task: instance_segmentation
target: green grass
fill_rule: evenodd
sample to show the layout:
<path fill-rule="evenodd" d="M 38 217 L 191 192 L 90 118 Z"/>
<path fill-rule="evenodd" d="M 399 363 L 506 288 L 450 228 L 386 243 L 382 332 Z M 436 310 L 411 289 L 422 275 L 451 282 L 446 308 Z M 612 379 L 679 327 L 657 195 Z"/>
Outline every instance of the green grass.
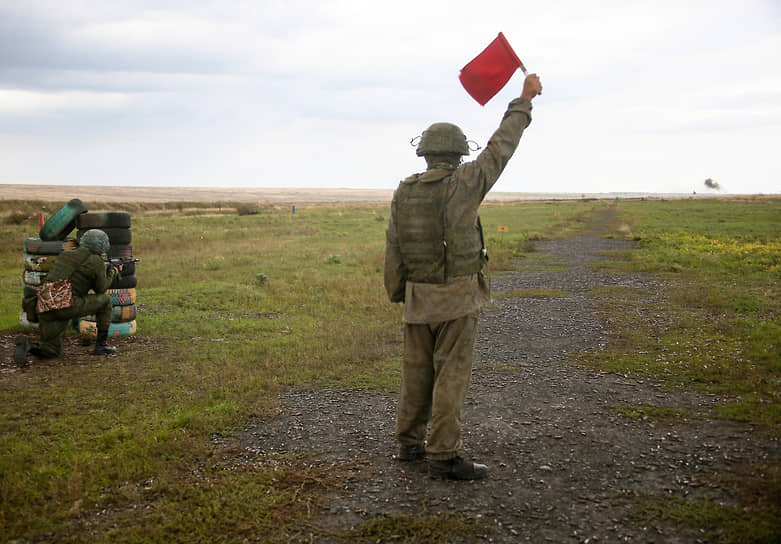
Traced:
<path fill-rule="evenodd" d="M 669 386 L 698 390 L 721 395 L 725 400 L 714 415 L 755 424 L 777 436 L 781 427 L 781 287 L 781 202 L 777 199 L 754 200 L 656 201 L 628 201 L 619 203 L 620 223 L 631 224 L 632 237 L 639 241 L 639 249 L 616 256 L 624 261 L 617 268 L 609 263 L 601 266 L 615 270 L 638 270 L 657 274 L 667 285 L 653 302 L 602 290 L 591 294 L 613 299 L 606 311 L 614 325 L 615 335 L 609 350 L 578 357 L 580 361 L 601 369 L 651 378 Z M 614 304 L 618 297 L 624 304 Z"/>
<path fill-rule="evenodd" d="M 399 385 L 400 306 L 388 304 L 381 281 L 387 206 L 297 208 L 297 214 L 263 205 L 253 214 L 239 215 L 231 203 L 183 203 L 108 205 L 87 202 L 89 208 L 133 212 L 133 246 L 138 262 L 138 334 L 121 342 L 118 357 L 37 363 L 26 371 L 0 374 L 0 525 L 3 539 L 52 540 L 67 542 L 140 542 L 233 541 L 262 533 L 279 543 L 304 527 L 321 491 L 330 489 L 338 472 L 322 474 L 296 461 L 277 468 L 248 465 L 221 458 L 208 438 L 236 429 L 251 417 L 269 417 L 274 413 L 277 394 L 290 387 L 346 387 L 393 393 Z M 667 274 L 678 286 L 654 308 L 638 309 L 639 297 L 618 290 L 593 294 L 627 302 L 610 308 L 622 326 L 609 350 L 588 356 L 595 367 L 652 376 L 673 386 L 708 390 L 727 398 L 719 415 L 757 423 L 771 429 L 778 423 L 778 265 L 774 254 L 779 234 L 778 201 L 708 201 L 654 202 L 620 202 L 621 223 L 629 226 L 614 235 L 640 238 L 641 249 L 623 256 L 625 267 Z M 533 240 L 562 236 L 587 228 L 593 214 L 609 209 L 606 203 L 581 201 L 483 206 L 481 213 L 491 260 L 489 273 L 499 273 L 522 262 Z M 50 213 L 64 203 L 1 201 L 0 219 L 0 330 L 9 338 L 22 330 L 17 323 L 22 285 L 22 240 L 37 235 L 36 211 L 45 205 Z M 424 515 L 407 520 L 441 541 L 469 526 L 456 518 L 443 525 Z M 381 518 L 342 537 L 354 540 L 392 538 L 399 523 Z M 637 321 L 635 315 L 664 317 Z"/>
<path fill-rule="evenodd" d="M 650 292 L 604 287 L 590 293 L 604 301 L 604 315 L 614 331 L 607 350 L 576 356 L 577 362 L 604 370 L 646 378 L 665 387 L 707 392 L 721 400 L 710 416 L 750 423 L 766 436 L 777 439 L 781 434 L 781 305 L 779 283 L 781 276 L 781 200 L 775 199 L 693 201 L 621 201 L 615 236 L 638 240 L 638 249 L 611 253 L 611 262 L 596 265 L 612 272 L 644 271 L 665 282 L 664 288 Z M 714 486 L 727 489 L 736 499 L 735 504 L 722 504 L 705 495 L 698 499 L 652 495 L 633 498 L 629 521 L 644 527 L 657 521 L 674 524 L 710 542 L 733 543 L 776 543 L 781 530 L 781 482 L 777 468 L 757 460 L 744 467 L 732 467 L 741 474 L 732 481 L 720 481 L 718 475 L 710 477 Z M 677 407 L 617 406 L 616 410 L 625 417 L 653 425 L 695 424 L 699 416 Z"/>
<path fill-rule="evenodd" d="M 709 498 L 691 499 L 675 496 L 651 496 L 638 497 L 637 503 L 629 512 L 629 518 L 636 526 L 646 526 L 656 520 L 663 520 L 693 531 L 706 541 L 727 544 L 772 544 L 778 542 L 778 536 L 781 532 L 781 521 L 777 507 L 768 509 L 756 508 L 751 509 L 721 504 Z"/>
<path fill-rule="evenodd" d="M 74 516 L 66 526 L 56 533 L 59 542 L 152 543 L 185 543 L 205 540 L 225 543 L 256 539 L 261 534 L 267 542 L 289 542 L 293 536 L 300 540 L 319 530 L 309 526 L 308 518 L 319 505 L 317 497 L 324 492 L 334 491 L 344 475 L 340 467 L 315 468 L 297 460 L 283 460 L 274 468 L 261 468 L 249 463 L 236 463 L 234 459 L 209 459 L 184 479 L 171 484 L 153 479 L 137 484 L 126 484 L 115 490 L 102 516 L 85 519 Z"/>
<path fill-rule="evenodd" d="M 256 467 L 251 472 L 207 470 L 207 481 L 191 477 L 192 468 L 207 465 L 214 452 L 208 436 L 235 428 L 249 418 L 273 415 L 278 393 L 286 388 L 328 386 L 394 392 L 398 389 L 401 336 L 400 307 L 387 302 L 382 276 L 387 206 L 355 206 L 347 208 L 297 208 L 297 214 L 262 206 L 256 214 L 239 215 L 225 203 L 107 206 L 87 202 L 88 208 L 133 212 L 133 249 L 138 262 L 138 334 L 121 342 L 119 355 L 105 360 L 35 362 L 29 370 L 0 376 L 0 499 L 0 525 L 8 538 L 38 539 L 54 533 L 60 541 L 80 541 L 78 518 L 108 508 L 121 532 L 107 528 L 83 540 L 139 542 L 187 540 L 188 534 L 219 542 L 226 529 L 209 510 L 225 488 L 220 514 L 240 525 L 272 515 L 284 521 L 298 519 L 305 489 L 291 503 L 288 488 L 267 484 L 275 475 Z M 486 206 L 483 214 L 486 229 L 508 226 L 502 236 L 486 236 L 494 271 L 524 254 L 522 244 L 590 212 L 591 207 L 580 203 Z M 0 329 L 9 336 L 21 331 L 17 323 L 22 287 L 22 240 L 37 235 L 36 209 L 56 210 L 62 203 L 5 202 L 0 207 L 7 219 L 0 221 Z M 131 505 L 154 503 L 154 512 L 139 516 Z M 279 536 L 288 530 L 283 522 L 273 527 Z"/>
<path fill-rule="evenodd" d="M 684 421 L 686 417 L 686 413 L 683 409 L 667 407 L 659 407 L 636 405 L 624 405 L 617 408 L 619 414 L 630 419 L 648 422 L 651 424 L 659 423 L 668 424 Z"/>
<path fill-rule="evenodd" d="M 399 515 L 376 517 L 338 536 L 343 542 L 372 544 L 378 542 L 390 541 L 408 544 L 446 544 L 456 537 L 476 537 L 480 529 L 471 523 L 465 521 L 454 516 L 428 515 L 415 516 L 403 514 Z"/>
<path fill-rule="evenodd" d="M 489 255 L 489 270 L 505 270 L 515 266 L 517 261 L 524 258 L 531 249 L 531 242 L 539 240 L 565 236 L 581 227 L 587 219 L 592 216 L 594 211 L 602 209 L 604 205 L 600 203 L 575 201 L 577 202 L 531 202 L 513 205 L 487 204 L 481 207 L 480 214 Z"/>

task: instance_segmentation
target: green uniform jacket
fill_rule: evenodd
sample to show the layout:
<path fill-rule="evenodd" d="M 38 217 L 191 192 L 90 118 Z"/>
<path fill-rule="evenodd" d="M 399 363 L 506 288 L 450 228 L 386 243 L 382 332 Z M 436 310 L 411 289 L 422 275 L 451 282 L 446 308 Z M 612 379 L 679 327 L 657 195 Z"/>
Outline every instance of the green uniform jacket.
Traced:
<path fill-rule="evenodd" d="M 477 310 L 485 298 L 479 291 L 485 287 L 478 274 L 454 277 L 445 283 L 410 282 L 409 272 L 401 252 L 398 221 L 399 193 L 397 189 L 392 202 L 390 217 L 386 233 L 386 244 L 384 282 L 389 299 L 393 302 L 405 302 L 405 321 L 415 323 L 438 321 L 457 318 Z M 464 163 L 451 172 L 446 193 L 446 224 L 451 225 L 475 225 L 479 206 L 498 179 L 518 146 L 522 133 L 531 121 L 531 104 L 527 99 L 517 98 L 510 103 L 497 130 L 493 134 L 485 148 L 474 161 Z M 430 177 L 442 179 L 442 175 L 432 170 L 422 175 L 415 175 L 402 182 L 402 186 L 410 180 L 423 181 Z"/>
<path fill-rule="evenodd" d="M 106 269 L 106 266 L 102 258 L 85 247 L 78 248 L 64 251 L 58 258 L 46 278 L 47 283 L 68 278 L 71 283 L 73 296 L 83 298 L 91 289 L 97 294 L 105 293 L 114 278 L 115 272 L 113 268 Z"/>

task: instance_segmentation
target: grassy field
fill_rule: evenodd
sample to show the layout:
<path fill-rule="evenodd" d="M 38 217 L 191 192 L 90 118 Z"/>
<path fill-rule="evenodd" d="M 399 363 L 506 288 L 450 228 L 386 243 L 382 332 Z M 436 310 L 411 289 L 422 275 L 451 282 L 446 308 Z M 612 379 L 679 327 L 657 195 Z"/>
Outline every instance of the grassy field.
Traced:
<path fill-rule="evenodd" d="M 387 206 L 299 207 L 295 211 L 262 206 L 250 215 L 239 215 L 230 203 L 129 204 L 125 207 L 86 202 L 90 209 L 133 212 L 133 249 L 138 263 L 138 334 L 121 342 L 119 356 L 104 359 L 62 360 L 35 364 L 27 371 L 0 374 L 0 541 L 22 539 L 67 542 L 187 542 L 196 534 L 205 542 L 235 541 L 246 535 L 265 534 L 280 541 L 303 525 L 319 491 L 338 478 L 292 461 L 275 469 L 228 470 L 214 454 L 209 437 L 231 430 L 249 418 L 272 416 L 277 394 L 286 388 L 332 386 L 394 392 L 399 381 L 400 307 L 388 304 L 381 282 Z M 645 270 L 669 276 L 677 287 L 658 310 L 668 316 L 666 323 L 633 322 L 628 311 L 612 349 L 588 357 L 588 363 L 606 369 L 654 376 L 673 387 L 701 388 L 726 398 L 720 416 L 749 421 L 777 436 L 779 427 L 779 299 L 781 204 L 779 200 L 685 201 L 628 201 L 617 204 L 616 236 L 639 239 L 640 250 L 616 256 L 620 268 Z M 493 270 L 509 267 L 528 250 L 528 241 L 577 233 L 595 213 L 617 203 L 574 201 L 487 205 L 481 211 Z M 22 240 L 37 235 L 37 222 L 29 218 L 43 203 L 2 201 L 0 205 L 0 332 L 10 338 L 22 330 L 17 324 L 21 292 Z M 599 294 L 612 299 L 622 294 Z"/>
<path fill-rule="evenodd" d="M 631 305 L 611 305 L 612 319 L 622 323 L 621 335 L 610 351 L 592 355 L 593 364 L 599 368 L 654 377 L 673 387 L 694 388 L 719 395 L 725 400 L 719 411 L 722 417 L 754 423 L 777 437 L 781 415 L 779 379 L 781 375 L 781 327 L 779 317 L 781 290 L 781 205 L 778 200 L 733 201 L 719 200 L 704 202 L 678 201 L 626 202 L 620 205 L 624 231 L 640 241 L 638 249 L 631 252 L 623 266 L 656 273 L 672 282 L 666 300 L 657 308 L 646 308 L 643 316 Z M 648 319 L 648 315 L 664 315 L 664 319 Z"/>

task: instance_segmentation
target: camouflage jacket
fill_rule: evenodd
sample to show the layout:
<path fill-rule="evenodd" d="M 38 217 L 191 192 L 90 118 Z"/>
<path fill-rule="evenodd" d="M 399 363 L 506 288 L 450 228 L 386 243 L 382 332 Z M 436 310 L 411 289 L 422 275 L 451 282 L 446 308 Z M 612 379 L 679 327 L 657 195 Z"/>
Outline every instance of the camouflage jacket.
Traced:
<path fill-rule="evenodd" d="M 384 281 L 387 293 L 391 302 L 405 302 L 404 319 L 406 323 L 429 323 L 450 320 L 475 312 L 490 298 L 487 285 L 480 274 L 450 278 L 447 283 L 425 283 L 408 281 L 406 267 L 399 247 L 398 218 L 398 191 L 395 192 L 391 207 L 391 211 L 386 234 Z M 479 205 L 496 182 L 518 146 L 522 133 L 531 121 L 531 104 L 527 99 L 518 98 L 510 102 L 498 129 L 494 132 L 485 148 L 474 160 L 461 165 L 453 171 L 448 184 L 446 214 L 448 224 L 476 222 Z"/>
<path fill-rule="evenodd" d="M 46 277 L 47 283 L 63 279 L 70 279 L 73 296 L 84 297 L 91 289 L 96 293 L 101 294 L 105 292 L 113 280 L 116 271 L 112 268 L 107 269 L 102 258 L 85 247 L 67 250 L 60 254 Z"/>

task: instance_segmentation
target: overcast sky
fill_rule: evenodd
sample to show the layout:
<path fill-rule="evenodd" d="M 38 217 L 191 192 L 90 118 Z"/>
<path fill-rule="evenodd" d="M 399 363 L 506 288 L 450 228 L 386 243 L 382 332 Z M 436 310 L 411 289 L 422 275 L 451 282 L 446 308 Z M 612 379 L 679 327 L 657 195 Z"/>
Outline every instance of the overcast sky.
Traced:
<path fill-rule="evenodd" d="M 468 95 L 458 81 L 459 70 L 502 31 L 528 69 L 540 75 L 545 91 L 534 102 L 534 119 L 495 190 L 521 192 L 709 192 L 703 182 L 710 177 L 727 193 L 781 193 L 781 3 L 777 0 L 453 1 L 364 1 L 48 0 L 0 0 L 0 183 L 165 186 L 395 188 L 399 180 L 426 167 L 408 142 L 434 121 L 456 122 L 470 139 L 484 145 L 499 122 L 508 102 L 520 94 L 524 76 L 518 71 L 503 90 L 482 108 Z"/>

